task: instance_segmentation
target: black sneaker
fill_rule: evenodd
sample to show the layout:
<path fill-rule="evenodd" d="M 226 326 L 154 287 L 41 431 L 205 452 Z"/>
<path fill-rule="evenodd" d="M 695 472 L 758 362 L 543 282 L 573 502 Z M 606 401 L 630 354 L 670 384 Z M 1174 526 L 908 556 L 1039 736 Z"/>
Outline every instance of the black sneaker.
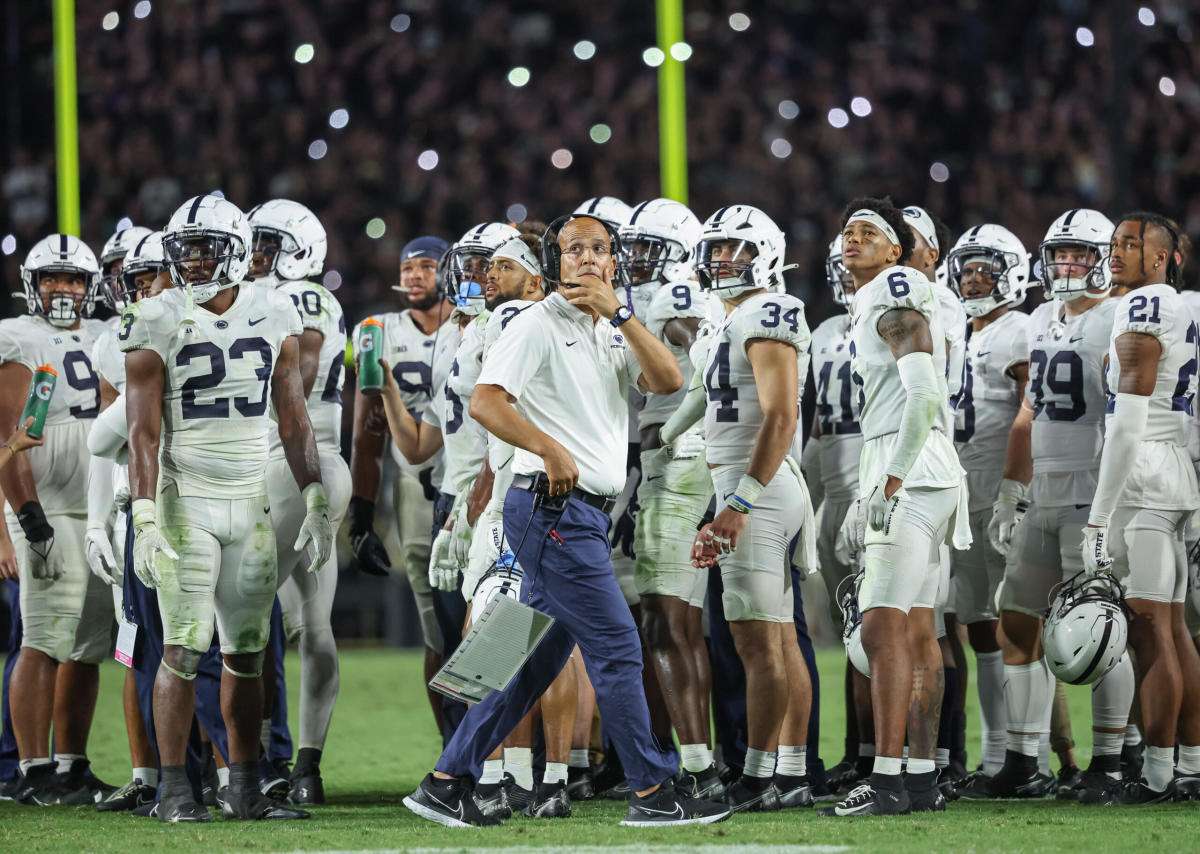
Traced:
<path fill-rule="evenodd" d="M 289 782 L 290 772 L 286 759 L 273 762 L 263 753 L 258 760 L 258 779 L 260 792 L 266 797 L 279 801 L 286 799 L 289 791 Z"/>
<path fill-rule="evenodd" d="M 12 800 L 16 803 L 28 806 L 50 806 L 62 804 L 64 800 L 77 794 L 77 790 L 73 790 L 64 786 L 56 771 L 56 765 L 52 762 L 30 767 L 22 779 L 22 784 L 17 788 Z"/>
<path fill-rule="evenodd" d="M 123 812 L 130 811 L 141 805 L 154 802 L 156 797 L 156 788 L 145 784 L 139 779 L 133 779 L 101 801 L 96 807 L 98 812 Z"/>
<path fill-rule="evenodd" d="M 1122 778 L 1128 781 L 1136 781 L 1140 779 L 1144 758 L 1145 743 L 1141 742 L 1136 745 L 1126 745 L 1122 747 L 1120 763 Z"/>
<path fill-rule="evenodd" d="M 1119 778 L 1115 778 L 1103 773 L 1087 771 L 1084 775 L 1081 785 L 1074 790 L 1076 801 L 1082 804 L 1108 806 L 1117 804 L 1125 781 Z"/>
<path fill-rule="evenodd" d="M 1071 775 L 1070 779 L 1064 780 L 1064 775 L 1068 768 L 1064 767 L 1058 776 L 1056 799 L 1064 801 L 1079 801 L 1083 792 L 1088 789 L 1103 789 L 1112 779 L 1105 773 L 1093 770 L 1081 771 L 1077 774 Z"/>
<path fill-rule="evenodd" d="M 83 758 L 73 760 L 68 770 L 58 774 L 59 783 L 71 793 L 63 797 L 61 802 L 68 805 L 97 804 L 116 791 L 117 787 L 102 781 L 90 769 L 90 760 Z"/>
<path fill-rule="evenodd" d="M 18 770 L 13 776 L 0 783 L 0 800 L 11 801 L 23 785 L 23 776 Z"/>
<path fill-rule="evenodd" d="M 287 798 L 288 802 L 298 805 L 317 805 L 324 804 L 326 800 L 323 785 L 323 781 L 319 769 L 315 769 L 310 773 L 298 775 L 293 772 L 290 780 Z"/>
<path fill-rule="evenodd" d="M 906 779 L 906 790 L 909 796 L 911 812 L 933 812 L 946 811 L 946 799 L 943 792 L 936 782 L 923 788 L 910 788 Z"/>
<path fill-rule="evenodd" d="M 908 794 L 902 789 L 895 791 L 888 789 L 875 789 L 867 782 L 856 787 L 841 801 L 832 806 L 819 809 L 818 815 L 828 817 L 847 817 L 871 815 L 901 815 L 910 813 L 911 804 Z"/>
<path fill-rule="evenodd" d="M 501 823 L 499 818 L 482 813 L 465 781 L 457 779 L 440 779 L 429 773 L 423 780 L 418 788 L 403 800 L 404 806 L 422 818 L 448 827 L 495 826 Z"/>
<path fill-rule="evenodd" d="M 1195 774 L 1176 771 L 1174 781 L 1176 789 L 1175 800 L 1181 801 L 1196 800 L 1200 799 L 1200 774 Z"/>
<path fill-rule="evenodd" d="M 158 818 L 159 802 L 155 800 L 149 803 L 143 804 L 130 811 L 130 814 L 135 817 L 150 818 Z"/>
<path fill-rule="evenodd" d="M 677 789 L 682 793 L 691 797 L 719 801 L 723 800 L 726 787 L 714 763 L 707 768 L 699 772 L 682 771 L 676 783 Z"/>
<path fill-rule="evenodd" d="M 196 801 L 189 795 L 182 798 L 161 802 L 156 805 L 157 809 L 152 808 L 148 815 L 157 817 L 160 822 L 167 823 L 204 823 L 214 821 L 211 813 L 201 804 Z"/>
<path fill-rule="evenodd" d="M 301 820 L 311 818 L 311 812 L 294 808 L 273 799 L 252 788 L 237 791 L 231 785 L 225 792 L 220 809 L 225 820 Z"/>
<path fill-rule="evenodd" d="M 571 814 L 571 806 L 565 782 L 549 783 L 538 784 L 533 802 L 526 806 L 522 812 L 526 817 L 535 818 L 569 818 Z"/>
<path fill-rule="evenodd" d="M 773 786 L 776 791 L 780 807 L 784 809 L 793 808 L 807 808 L 812 806 L 814 802 L 814 797 L 812 788 L 807 777 L 776 774 L 773 778 Z"/>
<path fill-rule="evenodd" d="M 567 794 L 571 801 L 587 800 L 593 798 L 595 794 L 593 783 L 593 776 L 591 768 L 568 767 Z"/>
<path fill-rule="evenodd" d="M 1160 803 L 1173 799 L 1176 793 L 1176 788 L 1174 780 L 1169 782 L 1164 790 L 1157 791 L 1149 787 L 1144 777 L 1136 781 L 1124 781 L 1118 792 L 1116 803 L 1123 805 L 1146 805 Z"/>
<path fill-rule="evenodd" d="M 1068 795 L 1064 798 L 1064 793 L 1073 791 L 1077 788 L 1082 780 L 1084 772 L 1076 765 L 1063 765 L 1060 770 L 1055 781 L 1054 788 L 1058 798 L 1068 800 L 1075 800 L 1074 796 Z"/>
<path fill-rule="evenodd" d="M 749 783 L 745 774 L 741 778 L 725 789 L 725 802 L 733 812 L 751 812 L 778 811 L 781 807 L 779 793 L 770 779 Z"/>
<path fill-rule="evenodd" d="M 663 827 L 693 824 L 707 824 L 723 821 L 733 813 L 729 806 L 711 801 L 691 798 L 677 791 L 669 779 L 656 790 L 645 797 L 640 797 L 635 794 L 630 796 L 627 814 L 621 825 L 635 827 Z"/>
<path fill-rule="evenodd" d="M 1030 775 L 1006 767 L 994 776 L 989 776 L 978 770 L 969 776 L 955 789 L 959 797 L 970 800 L 1005 799 L 1029 799 L 1044 798 L 1054 789 L 1055 779 L 1048 774 L 1042 774 L 1035 769 Z"/>
<path fill-rule="evenodd" d="M 477 783 L 474 792 L 474 796 L 477 806 L 485 816 L 492 816 L 502 820 L 511 817 L 512 812 L 507 799 L 507 792 L 505 786 L 501 783 L 491 783 L 485 784 Z"/>

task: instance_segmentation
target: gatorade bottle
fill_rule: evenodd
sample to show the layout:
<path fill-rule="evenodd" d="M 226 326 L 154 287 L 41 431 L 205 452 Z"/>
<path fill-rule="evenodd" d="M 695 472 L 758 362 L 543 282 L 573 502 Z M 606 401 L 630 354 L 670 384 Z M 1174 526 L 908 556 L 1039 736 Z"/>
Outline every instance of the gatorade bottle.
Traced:
<path fill-rule="evenodd" d="M 380 359 L 383 342 L 383 324 L 374 318 L 369 318 L 360 325 L 358 348 L 358 388 L 364 395 L 373 396 L 381 394 L 384 383 L 383 373 Z"/>
<path fill-rule="evenodd" d="M 41 438 L 43 433 L 47 414 L 57 381 L 56 373 L 50 365 L 42 365 L 34 372 L 26 404 L 20 418 L 18 426 L 23 425 L 32 415 L 35 419 L 27 432 L 31 438 Z"/>

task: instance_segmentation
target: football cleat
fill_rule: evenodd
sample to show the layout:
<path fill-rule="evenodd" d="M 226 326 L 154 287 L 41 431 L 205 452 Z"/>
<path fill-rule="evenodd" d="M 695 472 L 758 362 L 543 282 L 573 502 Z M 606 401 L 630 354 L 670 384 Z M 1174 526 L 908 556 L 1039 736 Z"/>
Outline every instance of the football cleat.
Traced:
<path fill-rule="evenodd" d="M 474 794 L 475 800 L 481 812 L 486 816 L 493 816 L 502 820 L 511 817 L 512 811 L 509 805 L 505 786 L 501 783 L 494 783 L 483 784 L 477 783 Z"/>
<path fill-rule="evenodd" d="M 876 790 L 868 782 L 856 787 L 841 801 L 831 806 L 820 809 L 818 815 L 828 817 L 849 817 L 869 815 L 901 815 L 910 813 L 911 805 L 908 793 L 902 789 L 895 791 L 887 789 Z"/>
<path fill-rule="evenodd" d="M 243 791 L 234 791 L 232 786 L 226 788 L 221 805 L 222 816 L 227 820 L 298 820 L 311 818 L 311 814 L 307 811 L 293 808 L 274 800 L 251 788 Z"/>
<path fill-rule="evenodd" d="M 535 799 L 521 811 L 526 817 L 535 818 L 568 818 L 571 814 L 571 807 L 565 782 L 549 783 L 542 783 L 537 785 Z"/>
<path fill-rule="evenodd" d="M 946 797 L 936 782 L 927 785 L 923 788 L 911 787 L 912 777 L 905 779 L 905 787 L 909 797 L 911 812 L 931 812 L 946 811 Z"/>
<path fill-rule="evenodd" d="M 139 779 L 133 779 L 101 801 L 96 807 L 98 812 L 126 812 L 148 803 L 154 803 L 156 796 L 156 788 L 145 784 Z"/>
<path fill-rule="evenodd" d="M 439 779 L 428 773 L 417 789 L 403 800 L 404 805 L 417 815 L 425 819 L 448 827 L 495 826 L 501 823 L 499 818 L 493 815 L 485 815 L 480 809 L 467 785 L 460 779 Z"/>
<path fill-rule="evenodd" d="M 677 790 L 671 780 L 667 780 L 657 789 L 643 798 L 634 794 L 630 796 L 627 815 L 620 825 L 634 827 L 661 827 L 716 823 L 726 819 L 733 813 L 729 806 L 711 801 L 688 797 Z"/>
<path fill-rule="evenodd" d="M 1079 784 L 1068 792 L 1060 792 L 1058 798 L 1064 800 L 1073 799 L 1082 804 L 1110 806 L 1117 803 L 1123 780 L 1098 772 L 1089 771 L 1085 772 Z"/>
<path fill-rule="evenodd" d="M 17 803 L 29 806 L 50 806 L 62 804 L 65 799 L 77 793 L 64 785 L 57 774 L 55 764 L 51 762 L 30 767 L 22 778 L 22 783 L 15 791 L 12 800 Z"/>
<path fill-rule="evenodd" d="M 568 769 L 567 791 L 568 797 L 573 801 L 592 799 L 595 795 L 593 783 L 593 777 L 591 768 L 580 768 L 572 767 Z"/>
<path fill-rule="evenodd" d="M 74 805 L 93 803 L 97 804 L 117 791 L 117 787 L 102 781 L 91 771 L 89 759 L 84 758 L 73 760 L 69 770 L 58 774 L 59 782 L 71 793 L 62 800 L 63 804 Z"/>
<path fill-rule="evenodd" d="M 677 781 L 676 785 L 680 792 L 696 798 L 723 801 L 726 786 L 714 764 L 699 772 L 682 771 Z"/>
<path fill-rule="evenodd" d="M 779 793 L 770 779 L 759 780 L 755 779 L 753 783 L 749 782 L 745 774 L 725 790 L 725 803 L 729 805 L 733 812 L 754 812 L 777 811 L 781 808 Z"/>
<path fill-rule="evenodd" d="M 1149 787 L 1144 777 L 1136 781 L 1123 781 L 1117 792 L 1116 803 L 1122 805 L 1147 805 L 1165 802 L 1173 799 L 1176 795 L 1176 785 L 1174 780 L 1170 781 L 1162 791 L 1157 791 Z"/>
<path fill-rule="evenodd" d="M 956 788 L 957 796 L 969 800 L 1006 799 L 1033 799 L 1046 797 L 1054 789 L 1055 779 L 1048 774 L 1043 774 L 1035 769 L 1028 774 L 1005 767 L 994 776 L 989 776 L 980 771 L 972 773 Z"/>
<path fill-rule="evenodd" d="M 1140 778 L 1144 757 L 1145 742 L 1140 742 L 1135 745 L 1124 745 L 1121 752 L 1120 766 L 1123 779 L 1128 780 L 1136 780 Z"/>
<path fill-rule="evenodd" d="M 533 790 L 522 787 L 517 783 L 511 774 L 506 772 L 501 784 L 505 790 L 506 803 L 513 813 L 523 812 L 525 808 L 533 802 L 535 794 Z"/>
<path fill-rule="evenodd" d="M 856 787 L 861 779 L 861 775 L 859 771 L 857 758 L 847 757 L 828 771 L 828 785 L 831 791 L 838 792 L 847 792 Z"/>
<path fill-rule="evenodd" d="M 277 765 L 264 754 L 258 760 L 258 775 L 260 792 L 266 797 L 276 800 L 284 800 L 288 795 L 290 770 L 286 767 L 288 762 L 281 760 Z"/>
<path fill-rule="evenodd" d="M 1064 765 L 1060 769 L 1055 782 L 1055 790 L 1059 799 L 1072 800 L 1076 797 L 1065 794 L 1076 790 L 1081 784 L 1084 774 L 1078 766 L 1072 765 L 1068 766 Z"/>
<path fill-rule="evenodd" d="M 147 814 L 158 818 L 161 823 L 204 823 L 213 821 L 213 817 L 205 807 L 188 795 L 183 798 L 168 800 L 157 804 L 157 809 L 152 808 Z"/>
<path fill-rule="evenodd" d="M 312 773 L 297 776 L 293 773 L 290 782 L 287 798 L 288 802 L 297 805 L 319 805 L 325 803 L 325 796 L 322 778 L 318 769 Z"/>
<path fill-rule="evenodd" d="M 813 792 L 807 777 L 782 775 L 776 774 L 773 779 L 773 788 L 776 790 L 780 808 L 804 808 L 811 807 L 814 802 Z"/>
<path fill-rule="evenodd" d="M 158 818 L 159 802 L 155 800 L 139 806 L 130 811 L 130 814 L 135 817 L 150 818 Z"/>

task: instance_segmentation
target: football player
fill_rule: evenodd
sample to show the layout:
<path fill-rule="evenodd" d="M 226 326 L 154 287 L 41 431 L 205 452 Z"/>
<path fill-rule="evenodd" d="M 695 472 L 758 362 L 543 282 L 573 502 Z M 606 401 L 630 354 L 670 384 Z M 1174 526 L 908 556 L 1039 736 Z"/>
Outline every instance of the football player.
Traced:
<path fill-rule="evenodd" d="M 860 466 L 860 499 L 844 525 L 854 550 L 864 553 L 865 576 L 857 598 L 862 614 L 862 640 L 870 665 L 876 752 L 871 778 L 822 814 L 847 816 L 944 809 L 944 799 L 936 785 L 935 750 L 943 690 L 942 658 L 936 639 L 934 608 L 938 595 L 942 543 L 951 538 L 959 549 L 969 544 L 962 471 L 950 439 L 945 339 L 932 282 L 920 271 L 903 265 L 911 255 L 914 239 L 902 213 L 886 199 L 852 200 L 843 218 L 842 259 L 855 281 L 852 370 L 864 396 L 860 422 L 865 437 Z M 900 777 L 906 723 L 909 746 L 907 778 Z"/>
<path fill-rule="evenodd" d="M 400 252 L 400 285 L 395 288 L 406 296 L 408 308 L 379 316 L 384 328 L 383 357 L 387 360 L 401 390 L 406 408 L 415 414 L 422 413 L 434 394 L 434 353 L 442 339 L 457 342 L 458 326 L 447 322 L 453 306 L 438 284 L 438 263 L 450 246 L 441 238 L 423 235 L 408 242 Z M 405 572 L 416 601 L 426 650 L 425 663 L 426 684 L 441 665 L 443 645 L 428 577 L 430 547 L 429 532 L 433 522 L 434 476 L 440 457 L 420 468 L 411 467 L 396 448 L 392 456 L 398 467 L 393 484 L 393 499 Z M 349 534 L 357 566 L 365 572 L 382 576 L 392 567 L 384 546 L 372 528 L 381 475 L 381 461 L 387 438 L 387 423 L 381 400 L 356 391 L 351 456 L 352 495 L 348 509 Z M 441 695 L 429 689 L 428 698 L 440 732 L 446 733 Z M 354 329 L 352 341 L 357 359 L 361 324 Z"/>
<path fill-rule="evenodd" d="M 968 638 L 974 651 L 982 728 L 982 771 L 991 776 L 1003 766 L 1006 733 L 1003 692 L 1004 673 L 997 633 L 998 617 L 993 600 L 1004 570 L 1004 557 L 989 543 L 986 532 L 1001 480 L 1008 438 L 1028 381 L 1028 315 L 1016 310 L 1024 301 L 1029 275 L 1029 255 L 1015 235 L 1001 225 L 987 224 L 971 227 L 957 242 L 947 257 L 949 283 L 971 319 L 966 359 L 958 392 L 951 399 L 955 419 L 954 442 L 967 476 L 972 547 L 953 556 L 956 622 L 967 625 Z"/>
<path fill-rule="evenodd" d="M 1105 433 L 1102 415 L 1107 402 L 1104 373 L 1116 301 L 1109 299 L 1108 245 L 1114 225 L 1101 212 L 1087 209 L 1072 209 L 1052 222 L 1039 248 L 1041 281 L 1048 301 L 1035 309 L 1028 324 L 1029 382 L 1022 407 L 1011 429 L 1004 469 L 988 533 L 995 549 L 1008 554 L 1003 580 L 995 597 L 1001 618 L 1007 734 L 1004 767 L 990 780 L 975 778 L 962 787 L 964 797 L 1037 797 L 1046 793 L 1048 779 L 1039 767 L 1039 743 L 1047 738 L 1055 682 L 1046 662 L 1041 629 L 1054 588 L 1084 570 L 1077 529 L 1086 522 L 1095 487 Z M 1111 787 L 1111 775 L 1119 777 L 1123 736 L 1134 689 L 1132 666 L 1127 655 L 1119 665 L 1092 686 L 1093 754 L 1091 765 L 1079 784 L 1063 793 L 1087 803 L 1097 802 Z"/>
<path fill-rule="evenodd" d="M 726 789 L 726 802 L 736 811 L 757 811 L 812 804 L 812 795 L 806 780 L 806 744 L 812 687 L 793 623 L 791 565 L 794 548 L 811 545 L 815 564 L 815 534 L 811 502 L 798 467 L 789 454 L 795 435 L 803 379 L 807 374 L 810 337 L 801 300 L 773 290 L 782 283 L 784 236 L 772 220 L 756 208 L 736 204 L 719 209 L 705 223 L 695 262 L 699 285 L 722 299 L 727 317 L 708 341 L 708 358 L 704 370 L 706 455 L 718 501 L 718 513 L 696 536 L 692 554 L 697 566 L 708 567 L 719 562 L 723 586 L 722 607 L 745 671 L 748 727 L 744 774 Z M 674 440 L 678 434 L 672 429 L 662 438 Z"/>
<path fill-rule="evenodd" d="M 1195 397 L 1198 358 L 1196 323 L 1179 295 L 1178 231 L 1169 220 L 1152 212 L 1127 213 L 1117 224 L 1109 249 L 1113 283 L 1129 290 L 1116 304 L 1106 379 L 1114 396 L 1106 417 L 1105 438 L 1095 495 L 1084 530 L 1083 559 L 1090 572 L 1109 571 L 1123 583 L 1131 612 L 1130 637 L 1140 681 L 1140 698 L 1145 749 L 1142 778 L 1123 787 L 1116 798 L 1122 804 L 1156 803 L 1174 795 L 1174 748 L 1179 741 L 1179 775 L 1188 778 L 1189 789 L 1200 770 L 1200 658 L 1188 635 L 1183 614 L 1188 580 L 1182 533 L 1186 518 L 1200 501 L 1187 447 Z"/>
<path fill-rule="evenodd" d="M 324 269 L 328 243 L 325 229 L 312 211 L 297 202 L 277 198 L 254 207 L 248 215 L 254 242 L 250 275 L 289 298 L 299 315 L 302 331 L 297 339 L 300 374 L 308 412 L 320 459 L 321 477 L 329 501 L 331 527 L 337 531 L 350 497 L 349 469 L 341 455 L 342 391 L 347 329 L 338 299 L 317 281 Z M 334 552 L 315 573 L 303 572 L 307 556 L 293 548 L 305 517 L 305 501 L 290 468 L 279 432 L 269 432 L 270 458 L 266 473 L 267 493 L 271 505 L 278 560 L 278 595 L 289 640 L 298 647 L 301 667 L 298 752 L 289 783 L 288 800 L 296 804 L 319 804 L 325 801 L 320 763 L 339 687 L 337 649 L 330 621 L 338 574 L 337 556 Z"/>
<path fill-rule="evenodd" d="M 247 218 L 234 204 L 209 194 L 186 201 L 164 229 L 164 255 L 175 289 L 127 308 L 117 337 L 126 357 L 134 570 L 146 585 L 157 590 L 164 632 L 164 650 L 155 690 L 154 713 L 161 765 L 160 822 L 212 820 L 195 798 L 183 766 L 195 699 L 192 679 L 218 625 L 223 659 L 222 710 L 229 736 L 229 786 L 221 807 L 226 818 L 295 819 L 309 814 L 274 803 L 259 792 L 257 777 L 262 709 L 262 664 L 276 585 L 277 555 L 266 484 L 271 423 L 267 405 L 273 404 L 284 452 L 305 498 L 306 512 L 295 547 L 314 546 L 306 571 L 315 572 L 329 559 L 333 537 L 316 443 L 306 410 L 296 339 L 302 330 L 294 305 L 283 295 L 244 281 L 250 261 L 252 235 Z"/>
<path fill-rule="evenodd" d="M 108 586 L 90 572 L 84 557 L 88 460 L 87 435 L 91 423 L 116 393 L 96 374 L 89 354 L 103 323 L 87 320 L 98 296 L 100 270 L 92 251 L 74 236 L 55 234 L 36 242 L 20 270 L 28 314 L 0 322 L 0 431 L 15 431 L 35 370 L 48 365 L 59 377 L 46 417 L 44 445 L 14 459 L 0 475 L 8 506 L 5 511 L 8 531 L 25 533 L 13 539 L 19 573 L 23 642 L 11 676 L 9 698 L 23 781 L 15 787 L 14 800 L 25 804 L 90 803 L 115 790 L 101 784 L 90 771 L 85 749 L 95 706 L 100 662 L 109 654 L 113 613 Z M 54 729 L 54 757 L 50 752 L 51 723 Z"/>
<path fill-rule="evenodd" d="M 115 329 L 119 323 L 119 317 L 127 305 L 127 300 L 123 293 L 122 272 L 124 261 L 129 252 L 151 233 L 151 229 L 138 226 L 130 226 L 117 231 L 107 240 L 102 249 L 100 257 L 101 280 L 98 294 L 115 314 L 106 323 Z"/>

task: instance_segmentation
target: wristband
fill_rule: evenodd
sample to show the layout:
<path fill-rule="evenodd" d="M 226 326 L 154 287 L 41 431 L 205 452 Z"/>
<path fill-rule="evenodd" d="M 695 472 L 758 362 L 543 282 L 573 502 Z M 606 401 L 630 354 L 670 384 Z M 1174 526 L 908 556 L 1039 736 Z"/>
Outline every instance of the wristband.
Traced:
<path fill-rule="evenodd" d="M 156 507 L 154 499 L 141 498 L 133 500 L 131 507 L 132 522 L 135 528 L 145 524 L 154 524 L 156 520 Z"/>
<path fill-rule="evenodd" d="M 306 486 L 302 493 L 305 501 L 306 509 L 310 512 L 317 508 L 327 513 L 329 507 L 325 491 L 322 482 L 316 481 Z"/>
<path fill-rule="evenodd" d="M 18 512 L 18 520 L 28 542 L 41 542 L 52 539 L 54 535 L 54 529 L 47 521 L 42 507 L 38 501 L 28 501 L 22 505 Z"/>
<path fill-rule="evenodd" d="M 765 487 L 761 482 L 745 473 L 740 480 L 734 494 L 729 497 L 727 504 L 729 508 L 744 514 L 750 513 Z"/>

